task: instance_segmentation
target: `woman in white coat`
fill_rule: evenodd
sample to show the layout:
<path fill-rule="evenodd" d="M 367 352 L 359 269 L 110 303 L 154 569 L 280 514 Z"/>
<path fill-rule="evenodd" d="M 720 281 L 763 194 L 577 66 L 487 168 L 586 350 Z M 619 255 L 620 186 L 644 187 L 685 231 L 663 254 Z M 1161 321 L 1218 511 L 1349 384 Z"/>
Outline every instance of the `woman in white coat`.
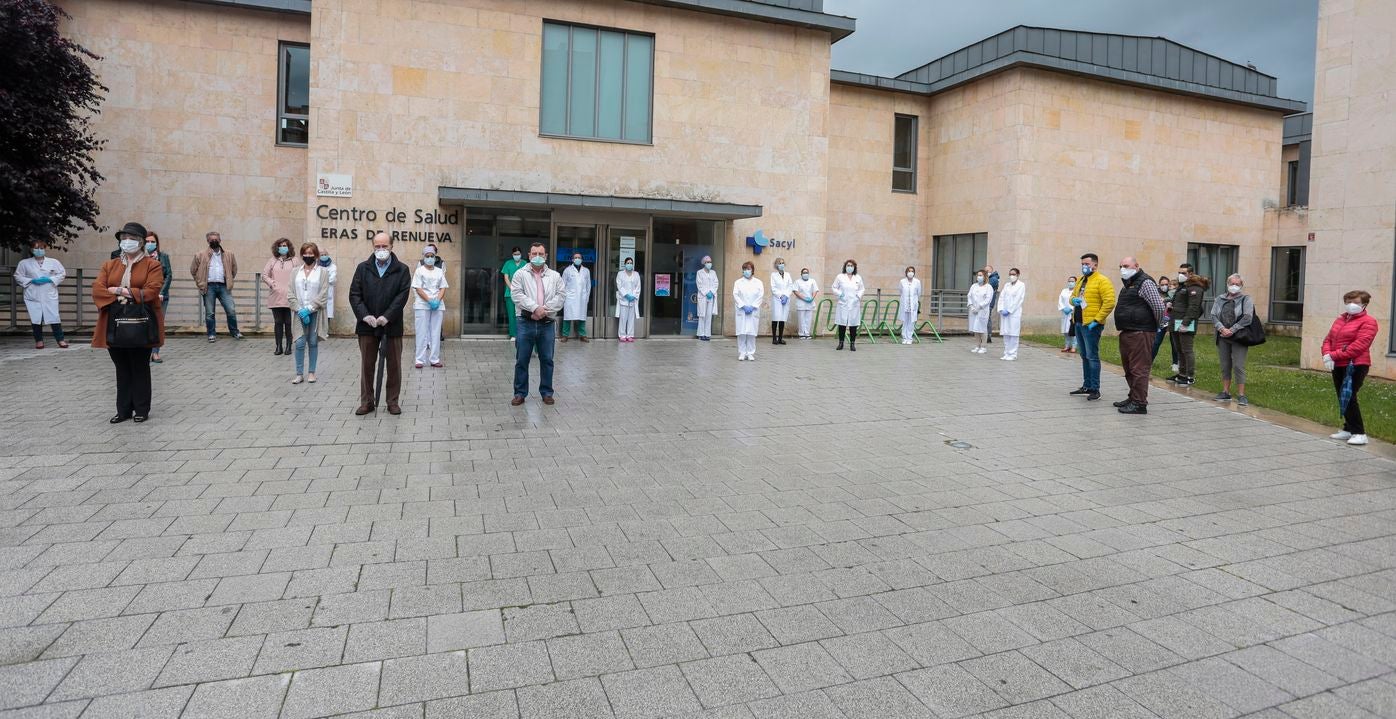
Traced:
<path fill-rule="evenodd" d="M 634 270 L 634 258 L 625 258 L 623 268 L 617 275 L 615 284 L 617 303 L 615 316 L 618 320 L 618 338 L 620 342 L 634 342 L 634 329 L 636 318 L 641 317 L 639 299 L 642 294 L 642 284 L 640 274 Z"/>
<path fill-rule="evenodd" d="M 789 316 L 791 296 L 794 289 L 795 281 L 793 276 L 785 270 L 785 258 L 777 258 L 774 264 L 775 271 L 770 276 L 772 344 L 785 345 L 784 336 L 785 326 Z"/>
<path fill-rule="evenodd" d="M 713 264 L 711 256 L 703 256 L 702 261 L 702 267 L 696 272 L 695 279 L 697 298 L 697 314 L 698 324 L 696 338 L 702 341 L 710 341 L 712 318 L 717 312 L 718 303 L 717 298 L 720 288 L 720 281 L 717 274 L 713 269 Z"/>
<path fill-rule="evenodd" d="M 904 278 L 900 279 L 899 315 L 902 325 L 902 345 L 913 345 L 916 328 L 916 321 L 919 314 L 919 306 L 922 289 L 922 282 L 916 278 L 916 271 L 914 266 L 908 266 L 904 272 Z"/>
<path fill-rule="evenodd" d="M 739 360 L 754 361 L 756 341 L 759 325 L 760 306 L 765 293 L 763 283 L 754 276 L 754 264 L 748 260 L 742 264 L 742 277 L 734 282 L 732 292 L 736 316 L 736 330 L 739 354 Z"/>
<path fill-rule="evenodd" d="M 1069 276 L 1062 291 L 1059 295 L 1057 309 L 1062 316 L 1060 330 L 1064 337 L 1064 346 L 1061 352 L 1066 353 L 1071 353 L 1075 351 L 1076 342 L 1075 338 L 1073 314 L 1071 300 L 1076 281 L 1076 276 Z"/>
<path fill-rule="evenodd" d="M 590 306 L 589 302 L 592 282 L 589 269 L 583 264 L 583 255 L 579 252 L 573 252 L 571 264 L 562 272 L 562 279 L 564 292 L 563 317 L 561 324 L 561 342 L 567 342 L 569 338 L 569 325 L 575 327 L 580 342 L 588 342 L 585 325 Z"/>
<path fill-rule="evenodd" d="M 329 253 L 322 252 L 318 261 L 319 266 L 325 269 L 328 283 L 328 289 L 327 302 L 321 317 L 322 328 L 320 332 L 321 336 L 329 337 L 331 328 L 331 321 L 334 317 L 335 287 L 337 280 L 337 267 Z"/>
<path fill-rule="evenodd" d="M 1020 337 L 1023 308 L 1026 296 L 1026 286 L 1020 279 L 1020 271 L 1016 268 L 1010 268 L 1008 284 L 1001 285 L 997 304 L 1001 318 L 1000 323 L 1000 333 L 1004 340 L 1004 352 L 1001 359 L 1007 361 L 1016 361 Z"/>
<path fill-rule="evenodd" d="M 445 313 L 444 296 L 449 285 L 443 269 L 437 266 L 437 247 L 428 244 L 423 251 L 423 259 L 414 272 L 411 287 L 415 296 L 414 307 L 416 342 L 415 368 L 420 369 L 427 363 L 436 368 L 441 368 L 441 336 Z"/>
<path fill-rule="evenodd" d="M 994 290 L 986 281 L 985 273 L 981 270 L 975 274 L 974 283 L 968 293 L 967 302 L 969 325 L 969 330 L 976 338 L 977 345 L 970 351 L 978 353 L 986 353 L 985 342 L 985 336 L 988 331 L 990 307 L 993 300 Z"/>
<path fill-rule="evenodd" d="M 59 295 L 58 286 L 66 277 L 65 267 L 56 259 L 46 257 L 47 243 L 39 238 L 31 243 L 31 256 L 18 262 L 13 276 L 23 290 L 23 297 L 30 319 L 36 349 L 44 349 L 43 326 L 49 324 L 59 348 L 68 348 L 59 313 Z"/>
<path fill-rule="evenodd" d="M 796 281 L 793 293 L 797 300 L 796 309 L 799 325 L 798 324 L 799 339 L 811 339 L 811 328 L 812 320 L 815 310 L 815 303 L 820 291 L 817 281 L 812 278 L 808 268 L 802 268 L 799 280 Z"/>
<path fill-rule="evenodd" d="M 837 326 L 838 344 L 835 350 L 843 350 L 845 334 L 848 338 L 850 351 L 856 351 L 857 330 L 860 324 L 862 308 L 861 299 L 865 292 L 865 285 L 862 279 L 857 273 L 857 262 L 849 258 L 844 265 L 844 272 L 836 277 L 830 289 L 838 297 L 835 314 L 835 322 Z"/>

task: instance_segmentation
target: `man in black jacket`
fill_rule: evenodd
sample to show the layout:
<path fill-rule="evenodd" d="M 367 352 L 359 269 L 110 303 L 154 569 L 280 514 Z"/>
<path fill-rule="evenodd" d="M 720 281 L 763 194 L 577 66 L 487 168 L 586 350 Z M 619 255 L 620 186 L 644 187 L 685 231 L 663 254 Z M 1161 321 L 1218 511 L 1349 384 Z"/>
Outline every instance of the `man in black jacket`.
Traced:
<path fill-rule="evenodd" d="M 393 415 L 400 415 L 401 362 L 404 328 L 403 314 L 410 292 L 411 272 L 392 252 L 392 243 L 387 233 L 381 232 L 373 237 L 373 256 L 358 265 L 352 281 L 349 298 L 352 311 L 357 319 L 356 329 L 361 357 L 360 405 L 356 411 L 357 416 L 375 411 L 374 376 L 381 343 L 385 343 L 387 409 Z"/>
<path fill-rule="evenodd" d="M 1118 294 L 1114 312 L 1117 328 L 1120 332 L 1119 345 L 1122 363 L 1129 388 L 1128 399 L 1113 403 L 1121 414 L 1147 414 L 1149 379 L 1153 359 L 1152 346 L 1158 329 L 1163 325 L 1165 312 L 1164 302 L 1154 279 L 1143 272 L 1135 258 L 1126 256 L 1120 263 L 1123 286 Z"/>

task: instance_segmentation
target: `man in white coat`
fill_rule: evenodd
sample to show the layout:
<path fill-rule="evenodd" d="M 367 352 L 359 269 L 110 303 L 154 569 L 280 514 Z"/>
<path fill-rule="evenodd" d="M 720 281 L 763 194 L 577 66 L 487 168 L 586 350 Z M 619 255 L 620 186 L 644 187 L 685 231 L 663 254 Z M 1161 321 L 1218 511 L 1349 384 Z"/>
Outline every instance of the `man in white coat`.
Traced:
<path fill-rule="evenodd" d="M 696 272 L 695 281 L 697 297 L 697 314 L 698 324 L 696 336 L 700 341 L 710 341 L 712 318 L 717 312 L 720 281 L 717 274 L 713 269 L 713 264 L 711 256 L 703 256 L 702 261 L 702 267 Z"/>
<path fill-rule="evenodd" d="M 634 259 L 626 257 L 623 264 L 624 269 L 617 274 L 615 283 L 617 304 L 615 314 L 618 321 L 617 335 L 620 342 L 633 342 L 636 321 L 641 315 L 639 301 L 642 291 L 641 274 L 635 271 Z"/>
<path fill-rule="evenodd" d="M 777 258 L 774 264 L 775 270 L 770 276 L 772 344 L 784 345 L 784 329 L 789 316 L 791 295 L 795 284 L 794 276 L 785 271 L 785 258 Z"/>
<path fill-rule="evenodd" d="M 1018 267 L 1010 270 L 1008 284 L 1000 287 L 998 305 L 1000 317 L 1000 333 L 1004 340 L 1004 353 L 1001 359 L 1007 361 L 1016 361 L 1021 331 L 1021 322 L 1026 293 L 1025 284 L 1021 281 Z"/>
<path fill-rule="evenodd" d="M 14 273 L 15 280 L 23 289 L 23 297 L 30 319 L 36 349 L 44 349 L 43 325 L 50 325 L 57 345 L 61 348 L 67 348 L 59 313 L 59 295 L 58 286 L 66 277 L 65 267 L 56 259 L 47 257 L 48 244 L 43 240 L 37 239 L 31 243 L 31 257 L 23 259 L 18 263 Z"/>
<path fill-rule="evenodd" d="M 575 326 L 578 339 L 582 342 L 588 342 L 585 323 L 589 313 L 589 303 L 592 284 L 590 270 L 583 263 L 583 255 L 579 252 L 573 252 L 571 263 L 562 273 L 562 278 L 565 296 L 563 308 L 563 320 L 561 324 L 561 342 L 567 342 L 569 338 L 569 325 Z"/>

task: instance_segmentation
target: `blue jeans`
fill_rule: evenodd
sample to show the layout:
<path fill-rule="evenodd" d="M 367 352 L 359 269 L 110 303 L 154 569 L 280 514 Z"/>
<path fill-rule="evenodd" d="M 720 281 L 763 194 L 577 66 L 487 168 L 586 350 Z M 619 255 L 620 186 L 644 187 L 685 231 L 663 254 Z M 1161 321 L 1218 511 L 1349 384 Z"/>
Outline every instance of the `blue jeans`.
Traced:
<path fill-rule="evenodd" d="M 1084 325 L 1077 327 L 1077 344 L 1083 367 L 1083 388 L 1099 391 L 1100 385 L 1100 378 L 1101 366 L 1099 348 L 1101 336 L 1104 329 L 1103 325 L 1097 324 L 1093 330 Z"/>
<path fill-rule="evenodd" d="M 542 397 L 550 397 L 554 394 L 552 385 L 554 365 L 554 352 L 555 346 L 554 323 L 550 321 L 536 321 L 526 316 L 520 316 L 517 320 L 516 359 L 514 377 L 514 396 L 527 397 L 529 366 L 535 347 L 539 358 L 540 368 L 539 392 Z"/>
<path fill-rule="evenodd" d="M 296 322 L 301 324 L 301 336 L 295 340 L 294 349 L 295 366 L 297 375 L 303 374 L 306 347 L 309 346 L 309 372 L 313 374 L 316 370 L 318 355 L 318 313 L 311 313 L 309 324 L 299 323 L 299 316 L 296 316 Z"/>
<path fill-rule="evenodd" d="M 203 301 L 207 334 L 211 337 L 216 334 L 215 325 L 215 303 L 221 303 L 225 313 L 230 333 L 235 336 L 239 333 L 237 327 L 236 310 L 232 294 L 225 283 L 209 283 Z"/>

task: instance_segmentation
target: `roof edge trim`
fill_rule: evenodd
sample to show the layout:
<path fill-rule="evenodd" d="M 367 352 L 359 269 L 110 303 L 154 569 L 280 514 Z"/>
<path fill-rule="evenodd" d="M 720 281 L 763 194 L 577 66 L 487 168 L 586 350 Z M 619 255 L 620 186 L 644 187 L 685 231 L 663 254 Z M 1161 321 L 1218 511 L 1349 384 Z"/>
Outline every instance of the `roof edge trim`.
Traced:
<path fill-rule="evenodd" d="M 702 219 L 745 219 L 761 217 L 764 208 L 760 205 L 652 198 L 549 192 L 438 186 L 438 202 L 451 205 L 478 205 L 565 209 L 606 210 L 646 213 L 660 215 L 694 217 Z"/>
<path fill-rule="evenodd" d="M 195 3 L 266 11 L 307 16 L 311 14 L 311 0 L 186 0 Z"/>

